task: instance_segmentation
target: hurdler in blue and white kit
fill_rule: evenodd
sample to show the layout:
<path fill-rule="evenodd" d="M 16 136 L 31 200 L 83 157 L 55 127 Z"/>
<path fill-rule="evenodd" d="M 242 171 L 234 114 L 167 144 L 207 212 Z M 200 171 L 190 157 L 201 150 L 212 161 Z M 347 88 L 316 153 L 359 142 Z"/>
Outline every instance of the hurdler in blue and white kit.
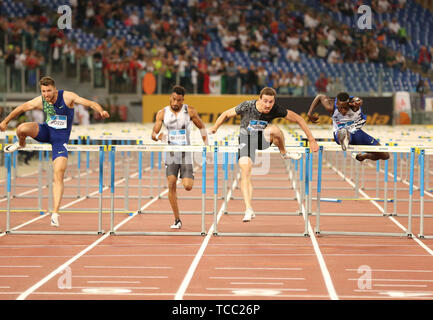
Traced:
<path fill-rule="evenodd" d="M 313 101 L 308 112 L 309 119 L 314 123 L 318 123 L 318 115 L 312 113 L 319 104 L 322 104 L 329 113 L 332 118 L 333 124 L 333 134 L 335 142 L 340 145 L 345 152 L 349 144 L 354 145 L 380 145 L 379 141 L 372 137 L 361 129 L 366 123 L 366 116 L 362 111 L 362 105 L 363 101 L 358 97 L 351 96 L 344 92 L 339 93 L 335 99 L 332 99 L 320 93 Z M 385 160 L 389 159 L 389 153 L 385 152 L 368 152 L 356 154 L 355 158 L 359 161 L 364 161 L 365 159 L 376 160 Z"/>
<path fill-rule="evenodd" d="M 74 115 L 74 109 L 67 106 L 63 98 L 64 90 L 58 90 L 57 100 L 52 104 L 48 102 L 42 96 L 43 110 L 46 117 L 45 123 L 39 124 L 39 130 L 38 135 L 33 139 L 43 143 L 50 143 L 52 146 L 52 160 L 54 160 L 60 156 L 68 158 L 68 152 L 66 147 L 70 137 Z"/>
<path fill-rule="evenodd" d="M 30 137 L 40 142 L 52 144 L 53 176 L 53 210 L 51 214 L 51 226 L 59 227 L 59 217 L 58 212 L 64 188 L 64 176 L 67 166 L 68 152 L 66 147 L 69 139 L 73 122 L 74 112 L 74 104 L 80 104 L 86 107 L 90 107 L 98 113 L 102 119 L 108 118 L 109 114 L 96 102 L 81 97 L 73 92 L 61 90 L 57 90 L 54 79 L 50 77 L 43 77 L 40 81 L 41 95 L 31 100 L 24 103 L 13 110 L 0 124 L 0 131 L 5 131 L 10 121 L 20 115 L 21 113 L 36 109 L 43 110 L 47 119 L 41 124 L 34 122 L 26 122 L 18 126 L 16 133 L 18 138 L 18 142 L 6 146 L 4 151 L 8 153 L 16 151 L 24 148 L 26 144 L 26 138 Z"/>

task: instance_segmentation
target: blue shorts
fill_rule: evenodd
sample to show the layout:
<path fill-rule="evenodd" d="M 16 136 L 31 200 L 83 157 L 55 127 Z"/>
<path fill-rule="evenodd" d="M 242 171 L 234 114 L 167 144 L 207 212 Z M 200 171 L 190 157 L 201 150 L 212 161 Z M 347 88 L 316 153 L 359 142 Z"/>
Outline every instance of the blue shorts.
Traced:
<path fill-rule="evenodd" d="M 52 146 L 52 158 L 53 162 L 57 157 L 64 157 L 68 158 L 68 152 L 66 146 L 69 140 L 70 135 L 70 131 L 66 129 L 55 129 L 48 126 L 47 123 L 39 124 L 39 133 L 34 139 L 39 142 L 46 143 L 50 143 Z"/>
<path fill-rule="evenodd" d="M 349 142 L 349 144 L 354 145 L 379 145 L 379 142 L 374 138 L 369 135 L 360 129 L 359 129 L 354 132 L 355 133 L 350 133 Z M 334 139 L 336 143 L 340 145 L 340 143 L 338 139 L 337 131 L 335 132 L 334 133 Z"/>

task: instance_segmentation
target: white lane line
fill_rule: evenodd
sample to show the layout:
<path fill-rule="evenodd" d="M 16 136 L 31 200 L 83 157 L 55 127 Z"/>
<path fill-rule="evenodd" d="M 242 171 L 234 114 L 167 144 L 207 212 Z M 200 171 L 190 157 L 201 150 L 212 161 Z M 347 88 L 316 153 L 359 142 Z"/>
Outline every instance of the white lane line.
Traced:
<path fill-rule="evenodd" d="M 284 285 L 284 283 L 282 282 L 230 282 L 230 284 L 235 285 Z"/>
<path fill-rule="evenodd" d="M 121 269 L 173 269 L 173 267 L 169 267 L 163 266 L 165 267 L 159 266 L 84 266 L 84 268 L 96 268 L 101 269 L 99 268 L 108 269 L 116 269 L 114 268 Z"/>
<path fill-rule="evenodd" d="M 114 289 L 133 289 L 152 290 L 158 290 L 161 288 L 159 287 L 140 287 L 128 286 L 124 286 L 118 287 L 120 286 L 99 287 L 92 287 L 86 286 L 88 287 L 78 286 L 74 286 L 70 289 L 97 289 L 101 290 Z M 98 294 L 102 294 L 102 292 L 92 292 Z M 60 292 L 55 293 L 58 295 L 59 293 Z M 110 294 L 113 294 L 111 291 Z"/>
<path fill-rule="evenodd" d="M 206 288 L 206 290 L 213 291 L 224 291 L 229 290 L 227 291 L 246 290 L 263 290 L 270 291 L 268 290 L 285 291 L 308 291 L 307 289 L 303 288 L 283 288 L 285 289 L 277 288 Z"/>
<path fill-rule="evenodd" d="M 201 245 L 184 278 L 182 282 L 175 295 L 174 300 L 182 300 L 185 293 L 188 287 L 200 261 L 209 242 L 213 233 L 215 227 L 214 222 L 208 231 L 206 236 Z M 230 199 L 226 202 L 230 201 L 232 193 L 235 187 L 240 176 L 239 172 L 229 191 L 227 194 L 227 199 Z M 222 215 L 224 208 L 224 203 L 223 203 L 217 215 L 217 225 Z"/>
<path fill-rule="evenodd" d="M 29 277 L 29 275 L 0 275 L 0 278 L 24 278 Z"/>
<path fill-rule="evenodd" d="M 276 268 L 270 267 L 216 267 L 213 269 L 226 270 L 280 270 L 295 271 L 299 271 L 304 270 L 301 268 L 280 268 L 274 267 Z"/>
<path fill-rule="evenodd" d="M 327 161 L 331 166 L 332 170 L 334 171 L 340 176 L 348 183 L 354 188 L 355 188 L 355 184 L 340 171 Z M 415 236 L 413 236 L 412 239 L 426 251 L 431 255 L 433 256 L 433 250 L 431 249 Z M 399 223 L 394 217 L 388 216 L 389 219 L 393 222 L 401 229 L 406 232 L 407 230 L 404 226 Z M 375 201 L 373 200 L 369 200 L 372 204 L 378 208 L 382 213 L 384 213 L 384 209 Z M 359 189 L 359 193 L 365 198 L 369 198 L 368 194 L 363 191 L 363 190 Z"/>
<path fill-rule="evenodd" d="M 316 238 L 315 233 L 311 226 L 311 222 L 308 225 L 308 231 L 313 247 L 316 256 L 318 261 L 319 265 L 329 296 L 331 300 L 339 300 L 337 293 L 328 269 L 324 258 Z M 310 218 L 304 214 L 306 210 L 304 204 L 302 204 L 302 211 L 304 212 L 303 217 L 305 220 Z M 299 202 L 301 198 L 298 189 L 296 192 L 296 196 Z M 292 181 L 293 187 L 296 191 L 295 185 L 295 181 L 292 177 L 292 172 L 291 172 L 291 177 L 290 177 Z"/>
<path fill-rule="evenodd" d="M 142 282 L 140 281 L 102 281 L 94 280 L 90 280 L 86 282 L 90 284 L 123 284 L 137 284 Z"/>
<path fill-rule="evenodd" d="M 74 278 L 108 278 L 112 279 L 116 278 L 127 279 L 165 279 L 169 277 L 167 276 L 154 275 L 148 276 L 126 276 L 112 275 L 108 276 L 90 275 L 84 275 L 80 276 L 71 276 Z"/>
<path fill-rule="evenodd" d="M 428 286 L 426 285 L 418 285 L 402 284 L 373 284 L 373 287 L 424 287 L 424 288 Z"/>
<path fill-rule="evenodd" d="M 102 236 L 97 240 L 76 255 L 61 265 L 42 279 L 25 291 L 18 296 L 17 300 L 24 300 L 31 294 L 58 274 L 64 270 L 64 269 L 94 248 L 100 243 L 110 236 L 109 232 Z M 132 215 L 126 218 L 114 227 L 115 231 L 117 229 L 129 221 L 137 215 L 137 212 Z M 159 197 L 156 197 L 150 201 L 143 206 L 140 210 L 144 210 L 158 200 L 159 200 Z M 162 196 L 168 192 L 167 188 L 159 195 Z"/>
<path fill-rule="evenodd" d="M 247 279 L 254 280 L 305 280 L 305 278 L 297 278 L 279 277 L 230 277 L 214 276 L 210 276 L 209 279 L 221 279 L 225 280 L 230 279 L 242 279 L 249 280 Z"/>
<path fill-rule="evenodd" d="M 40 170 L 36 170 L 19 176 L 18 175 L 17 179 L 20 178 L 27 178 L 31 176 L 32 175 L 36 175 L 39 171 Z M 4 178 L 2 179 L 0 179 L 0 185 L 1 183 L 5 183 L 7 182 L 6 180 L 8 179 Z M 11 180 L 15 180 L 14 179 L 11 175 Z"/>
<path fill-rule="evenodd" d="M 433 270 L 416 270 L 410 269 L 412 270 L 406 269 L 399 269 L 401 270 L 393 269 L 371 269 L 372 272 L 398 272 L 411 273 L 409 272 L 419 273 L 417 272 L 426 273 L 433 272 Z M 344 269 L 347 271 L 358 271 L 358 269 Z"/>
<path fill-rule="evenodd" d="M 379 281 L 398 282 L 433 282 L 433 280 L 429 279 L 396 279 L 388 278 L 384 279 L 380 278 L 373 278 L 371 279 L 364 279 L 366 280 L 375 281 Z M 357 278 L 350 278 L 347 280 L 352 281 L 359 281 L 359 279 Z"/>
<path fill-rule="evenodd" d="M 0 265 L 0 268 L 40 268 L 43 266 L 35 265 Z"/>

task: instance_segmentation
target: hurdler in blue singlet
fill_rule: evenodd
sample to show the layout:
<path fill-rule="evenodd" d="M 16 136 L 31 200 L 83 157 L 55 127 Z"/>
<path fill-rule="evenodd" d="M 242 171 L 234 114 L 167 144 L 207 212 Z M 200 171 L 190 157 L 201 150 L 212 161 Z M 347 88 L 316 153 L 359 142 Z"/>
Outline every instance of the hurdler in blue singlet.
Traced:
<path fill-rule="evenodd" d="M 43 107 L 43 111 L 46 116 L 45 122 L 39 125 L 39 132 L 35 139 L 40 142 L 52 144 L 52 160 L 54 160 L 58 157 L 68 157 L 68 152 L 66 148 L 67 143 L 68 143 L 72 127 L 74 114 L 74 109 L 67 106 L 63 98 L 64 90 L 58 90 L 58 95 L 55 103 L 51 104 L 42 97 Z"/>
<path fill-rule="evenodd" d="M 344 128 L 348 130 L 349 134 L 349 143 L 353 145 L 379 145 L 379 142 L 361 129 L 365 125 L 366 121 L 366 115 L 362 111 L 362 107 L 360 107 L 358 111 L 354 111 L 349 108 L 348 112 L 344 115 L 339 112 L 337 105 L 337 98 L 335 98 L 334 105 L 334 111 L 332 115 L 333 125 L 333 131 L 334 139 L 337 144 L 341 144 L 338 138 L 338 131 Z"/>

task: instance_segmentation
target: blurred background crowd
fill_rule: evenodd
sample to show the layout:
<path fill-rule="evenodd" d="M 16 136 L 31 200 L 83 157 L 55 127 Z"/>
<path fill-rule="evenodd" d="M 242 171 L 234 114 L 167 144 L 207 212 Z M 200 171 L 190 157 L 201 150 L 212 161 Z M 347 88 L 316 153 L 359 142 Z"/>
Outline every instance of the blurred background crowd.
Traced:
<path fill-rule="evenodd" d="M 173 84 L 180 83 L 190 92 L 207 94 L 215 92 L 225 94 L 256 94 L 263 86 L 272 86 L 281 94 L 300 96 L 313 95 L 318 92 L 335 93 L 342 89 L 359 92 L 431 90 L 433 43 L 433 17 L 430 10 L 414 0 L 376 0 L 368 1 L 312 0 L 299 1 L 267 0 L 254 1 L 246 0 L 115 0 L 96 2 L 80 0 L 56 1 L 41 0 L 29 1 L 0 0 L 0 69 L 8 76 L 0 78 L 0 91 L 20 92 L 35 89 L 39 75 L 63 73 L 72 77 L 78 77 L 81 82 L 91 81 L 95 88 L 109 87 L 110 92 L 136 93 L 144 74 L 151 73 L 157 78 L 157 93 L 167 93 Z M 365 3 L 372 9 L 372 29 L 359 29 L 356 25 L 359 18 L 358 7 Z M 71 29 L 59 29 L 57 23 L 61 14 L 56 9 L 66 3 L 72 10 Z"/>

